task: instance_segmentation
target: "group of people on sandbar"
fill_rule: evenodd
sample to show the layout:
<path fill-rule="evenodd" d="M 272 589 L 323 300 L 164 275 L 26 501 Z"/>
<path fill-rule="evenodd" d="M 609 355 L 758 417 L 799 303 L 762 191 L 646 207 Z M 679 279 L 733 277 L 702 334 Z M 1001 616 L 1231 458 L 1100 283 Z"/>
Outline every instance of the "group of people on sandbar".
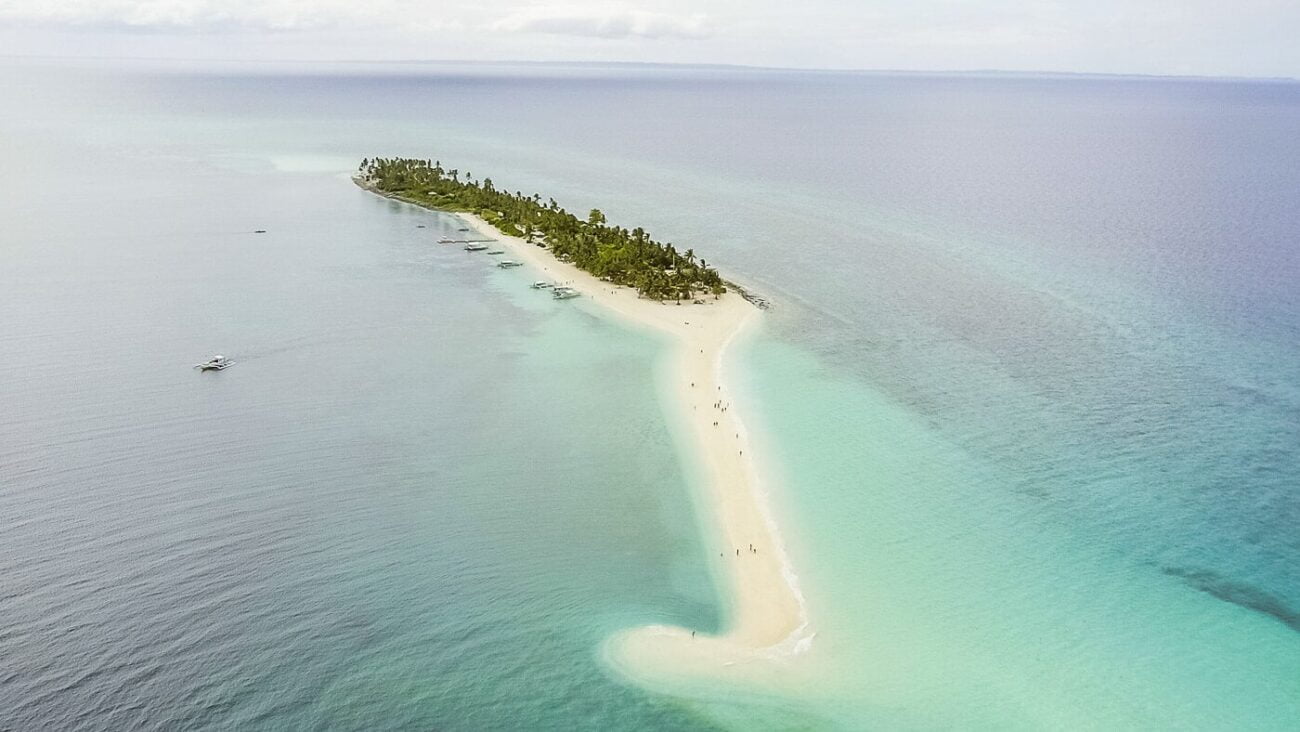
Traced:
<path fill-rule="evenodd" d="M 712 408 L 716 409 L 721 413 L 725 413 L 729 404 L 721 400 L 717 400 L 712 404 Z M 715 427 L 719 426 L 720 421 L 716 420 L 712 423 Z M 694 386 L 693 382 L 691 386 Z"/>
<path fill-rule="evenodd" d="M 730 403 L 720 399 L 711 404 L 712 408 L 717 409 L 720 413 L 724 413 L 729 409 Z M 712 422 L 713 427 L 718 427 L 720 423 L 719 419 Z M 743 450 L 738 450 L 739 455 L 743 456 Z M 739 433 L 735 433 L 738 440 L 740 437 Z M 695 387 L 695 383 L 691 382 L 691 387 Z M 721 386 L 717 386 L 718 390 L 721 391 Z"/>

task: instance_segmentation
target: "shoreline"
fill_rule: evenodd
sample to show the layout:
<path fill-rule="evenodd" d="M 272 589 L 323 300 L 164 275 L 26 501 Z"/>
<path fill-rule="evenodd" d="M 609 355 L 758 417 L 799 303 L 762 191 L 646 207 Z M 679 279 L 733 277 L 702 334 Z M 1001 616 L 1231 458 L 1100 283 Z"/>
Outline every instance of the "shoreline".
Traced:
<path fill-rule="evenodd" d="M 730 287 L 719 299 L 707 296 L 701 305 L 643 299 L 631 288 L 607 283 L 569 263 L 558 260 L 548 250 L 501 232 L 473 213 L 435 210 L 379 190 L 354 177 L 356 185 L 378 195 L 459 218 L 477 233 L 499 242 L 508 253 L 544 279 L 568 284 L 609 315 L 637 327 L 647 328 L 670 336 L 669 370 L 671 411 L 679 417 L 672 430 L 685 430 L 699 468 L 700 489 L 712 511 L 700 521 L 717 532 L 715 541 L 705 541 L 721 554 L 715 560 L 726 585 L 725 622 L 720 635 L 708 636 L 688 628 L 653 625 L 623 630 L 609 639 L 606 650 L 612 662 L 630 676 L 728 669 L 741 661 L 771 659 L 803 652 L 811 642 L 804 602 L 767 502 L 746 431 L 723 373 L 724 355 L 737 338 L 756 325 L 763 306 Z"/>

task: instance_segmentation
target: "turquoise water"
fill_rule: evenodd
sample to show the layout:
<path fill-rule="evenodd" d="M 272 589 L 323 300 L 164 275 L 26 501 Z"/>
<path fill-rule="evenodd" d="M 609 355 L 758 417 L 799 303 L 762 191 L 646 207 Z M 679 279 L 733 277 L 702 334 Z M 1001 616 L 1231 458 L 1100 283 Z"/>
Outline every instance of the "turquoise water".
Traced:
<path fill-rule="evenodd" d="M 1300 717 L 1300 299 L 1298 89 L 1291 83 L 867 75 L 584 67 L 440 65 L 95 69 L 8 61 L 0 91 L 27 102 L 0 110 L 3 211 L 0 215 L 0 563 L 4 573 L 0 726 L 105 729 L 125 726 L 511 729 L 708 728 L 1293 728 Z M 690 480 L 655 392 L 662 343 L 526 289 L 532 277 L 432 243 L 455 222 L 365 195 L 345 179 L 357 159 L 381 153 L 429 157 L 656 232 L 776 300 L 763 329 L 733 363 L 818 638 L 776 691 L 698 679 L 670 694 L 624 681 L 601 660 L 601 642 L 613 630 L 652 621 L 717 629 L 724 613 Z M 218 350 L 239 362 L 222 374 L 196 374 L 188 366 Z"/>
<path fill-rule="evenodd" d="M 1015 481 L 1003 467 L 952 444 L 924 420 L 871 391 L 841 379 L 787 345 L 770 340 L 754 346 L 749 391 L 763 395 L 762 420 L 771 440 L 767 452 L 784 467 L 786 496 L 780 511 L 796 529 L 791 544 L 819 639 L 807 662 L 818 667 L 804 693 L 826 697 L 822 713 L 843 726 L 1023 728 L 1286 728 L 1296 718 L 1295 632 L 1281 623 L 1186 588 L 1118 546 L 1103 543 L 1069 520 L 1043 520 L 1039 497 L 996 490 Z M 857 450 L 842 450 L 845 434 L 853 434 Z"/>

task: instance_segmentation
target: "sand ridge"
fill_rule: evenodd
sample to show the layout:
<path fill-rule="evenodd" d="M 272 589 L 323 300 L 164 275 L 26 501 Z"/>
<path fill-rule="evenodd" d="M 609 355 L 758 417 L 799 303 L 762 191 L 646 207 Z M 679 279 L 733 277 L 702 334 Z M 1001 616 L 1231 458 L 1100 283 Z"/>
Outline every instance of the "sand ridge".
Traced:
<path fill-rule="evenodd" d="M 648 663 L 664 669 L 683 663 L 694 668 L 729 667 L 740 661 L 778 657 L 804 649 L 811 639 L 801 596 L 763 493 L 737 403 L 723 378 L 722 359 L 737 336 L 760 319 L 762 312 L 734 292 L 704 297 L 703 304 L 659 302 L 639 297 L 634 289 L 607 283 L 569 263 L 556 259 L 548 250 L 504 234 L 476 215 L 455 214 L 481 235 L 499 241 L 512 257 L 523 262 L 544 280 L 569 285 L 606 312 L 635 325 L 652 328 L 672 336 L 671 396 L 684 424 L 670 426 L 689 431 L 703 470 L 707 503 L 716 509 L 703 523 L 717 527 L 720 566 L 724 567 L 731 601 L 724 634 L 711 637 L 682 627 L 652 626 L 632 629 L 612 638 L 609 651 L 619 665 Z"/>
<path fill-rule="evenodd" d="M 800 591 L 769 508 L 743 422 L 723 376 L 723 357 L 738 336 L 758 322 L 762 312 L 734 291 L 702 298 L 702 304 L 680 304 L 643 299 L 633 289 L 608 283 L 552 255 L 547 249 L 501 232 L 479 216 L 467 213 L 440 212 L 458 217 L 483 238 L 495 240 L 543 280 L 573 287 L 600 312 L 637 327 L 647 327 L 672 336 L 671 385 L 668 396 L 681 419 L 673 428 L 687 430 L 702 468 L 706 503 L 715 510 L 701 522 L 717 531 L 714 543 L 730 599 L 721 635 L 706 635 L 690 628 L 656 625 L 628 629 L 610 638 L 604 649 L 609 660 L 627 674 L 642 677 L 743 669 L 749 662 L 785 659 L 808 649 L 813 638 Z M 419 205 L 380 190 L 354 175 L 353 182 L 374 194 Z"/>

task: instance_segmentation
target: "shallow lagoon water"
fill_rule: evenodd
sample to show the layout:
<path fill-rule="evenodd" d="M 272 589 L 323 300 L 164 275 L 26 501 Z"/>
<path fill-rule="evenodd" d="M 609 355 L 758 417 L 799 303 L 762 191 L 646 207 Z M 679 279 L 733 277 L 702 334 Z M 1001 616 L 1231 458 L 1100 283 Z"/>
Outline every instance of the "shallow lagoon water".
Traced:
<path fill-rule="evenodd" d="M 0 111 L 6 175 L 0 298 L 3 375 L 4 657 L 17 660 L 0 685 L 9 725 L 100 729 L 135 724 L 452 728 L 1119 727 L 1288 728 L 1298 716 L 1300 467 L 1296 213 L 1300 95 L 1295 84 L 1105 79 L 972 78 L 583 67 L 363 66 L 84 69 L 25 63 L 4 68 L 3 87 L 30 103 Z M 684 465 L 655 395 L 656 341 L 527 291 L 530 273 L 507 273 L 433 242 L 451 221 L 366 195 L 345 180 L 350 162 L 372 154 L 424 155 L 638 225 L 691 248 L 778 303 L 736 364 L 818 636 L 777 690 L 689 678 L 672 694 L 627 683 L 602 662 L 599 645 L 611 630 L 649 621 L 717 627 L 722 614 Z M 240 363 L 222 374 L 197 375 L 187 366 L 219 349 Z"/>

